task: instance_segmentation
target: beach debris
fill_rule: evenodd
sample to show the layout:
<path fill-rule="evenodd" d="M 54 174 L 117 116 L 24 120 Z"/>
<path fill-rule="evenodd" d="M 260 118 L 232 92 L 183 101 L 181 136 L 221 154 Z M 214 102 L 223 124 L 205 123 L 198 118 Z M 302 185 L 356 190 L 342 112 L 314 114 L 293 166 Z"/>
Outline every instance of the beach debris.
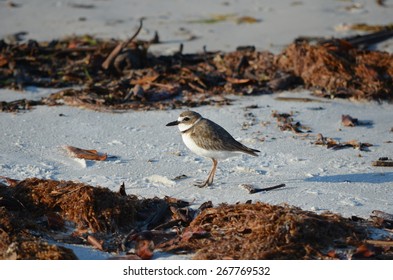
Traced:
<path fill-rule="evenodd" d="M 100 240 L 92 235 L 88 235 L 87 240 L 88 243 L 97 249 L 101 251 L 105 251 L 103 246 L 104 242 L 103 240 Z"/>
<path fill-rule="evenodd" d="M 10 196 L 17 200 L 24 206 L 21 210 L 26 211 L 32 214 L 25 217 L 31 217 L 31 215 L 46 216 L 50 215 L 54 212 L 63 219 L 75 223 L 76 227 L 80 229 L 87 229 L 93 232 L 109 232 L 118 229 L 131 227 L 135 219 L 135 213 L 138 206 L 138 201 L 136 197 L 130 196 L 122 196 L 105 188 L 94 187 L 80 183 L 68 181 L 59 181 L 30 178 L 19 182 L 15 185 L 7 189 Z M 105 200 L 105 204 L 100 205 L 100 200 Z"/>
<path fill-rule="evenodd" d="M 393 24 L 381 25 L 374 25 L 365 23 L 361 23 L 349 24 L 345 23 L 337 26 L 334 28 L 338 31 L 345 31 L 352 30 L 370 32 L 376 32 L 389 30 L 393 30 Z"/>
<path fill-rule="evenodd" d="M 320 145 L 327 146 L 327 148 L 330 148 L 335 146 L 339 144 L 338 143 L 337 141 L 333 139 L 328 137 L 324 137 L 321 133 L 318 133 L 316 139 L 317 140 L 313 143 L 316 145 Z"/>
<path fill-rule="evenodd" d="M 8 102 L 4 101 L 0 101 L 0 111 L 3 112 L 17 112 L 25 110 L 30 110 L 33 106 L 42 105 L 44 104 L 40 101 L 37 101 L 22 99 L 19 100 L 11 101 Z"/>
<path fill-rule="evenodd" d="M 244 111 L 246 111 L 259 108 L 260 107 L 256 104 L 253 104 L 251 105 L 246 106 L 242 109 L 244 109 Z"/>
<path fill-rule="evenodd" d="M 135 248 L 135 254 L 141 258 L 143 260 L 148 260 L 152 258 L 155 247 L 154 243 L 150 238 L 146 238 L 146 236 L 141 236 L 141 235 L 137 238 Z"/>
<path fill-rule="evenodd" d="M 262 192 L 266 192 L 272 190 L 284 187 L 286 186 L 285 184 L 281 184 L 270 187 L 261 188 L 257 188 L 251 184 L 241 184 L 240 187 L 245 189 L 251 194 Z"/>
<path fill-rule="evenodd" d="M 393 229 L 393 214 L 387 213 L 383 211 L 377 210 L 373 210 L 371 215 L 370 216 L 370 217 L 373 222 L 375 226 L 391 229 Z"/>
<path fill-rule="evenodd" d="M 123 181 L 122 184 L 120 186 L 118 193 L 123 196 L 127 196 L 125 189 L 125 185 Z"/>
<path fill-rule="evenodd" d="M 13 187 L 17 185 L 20 181 L 20 180 L 13 179 L 5 176 L 0 176 L 1 179 L 5 180 L 8 185 L 8 186 Z"/>
<path fill-rule="evenodd" d="M 366 240 L 366 243 L 369 244 L 376 246 L 385 247 L 393 247 L 393 240 Z"/>
<path fill-rule="evenodd" d="M 124 64 L 127 64 L 128 68 L 139 68 L 143 65 L 142 60 L 146 59 L 140 55 L 144 52 L 140 52 L 140 49 L 136 45 L 132 51 L 124 52 L 122 53 L 123 49 L 133 41 L 137 36 L 141 30 L 143 26 L 143 18 L 141 18 L 139 23 L 139 27 L 135 33 L 130 39 L 125 42 L 121 42 L 117 44 L 117 45 L 111 52 L 107 57 L 102 64 L 102 68 L 106 70 L 110 67 L 115 63 L 115 67 L 118 72 L 121 73 L 124 67 Z"/>
<path fill-rule="evenodd" d="M 203 211 L 205 209 L 212 208 L 213 206 L 213 205 L 212 201 L 209 201 L 202 203 L 198 209 L 199 211 Z"/>
<path fill-rule="evenodd" d="M 350 140 L 348 141 L 341 143 L 343 144 L 338 144 L 332 148 L 336 150 L 348 147 L 353 147 L 351 148 L 357 149 L 361 151 L 368 151 L 368 148 L 374 145 L 364 142 L 360 142 L 357 140 Z"/>
<path fill-rule="evenodd" d="M 283 131 L 291 131 L 296 134 L 299 134 L 307 132 L 311 132 L 310 128 L 303 125 L 299 122 L 295 122 L 293 118 L 293 113 L 278 113 L 277 111 L 273 111 L 271 116 L 277 119 L 278 127 Z"/>
<path fill-rule="evenodd" d="M 86 9 L 92 9 L 97 7 L 93 4 L 89 4 L 75 3 L 69 3 L 68 5 L 73 8 Z"/>
<path fill-rule="evenodd" d="M 76 260 L 78 259 L 74 253 L 71 249 L 56 245 L 50 244 L 37 238 L 38 239 L 31 238 L 31 240 L 22 240 L 25 238 L 21 237 L 18 241 L 9 244 L 5 251 L 0 250 L 0 259 L 5 260 Z"/>
<path fill-rule="evenodd" d="M 282 71 L 278 71 L 267 83 L 268 88 L 274 92 L 281 91 L 289 90 L 297 87 L 298 86 L 302 85 L 302 80 L 298 77 L 294 75 L 291 73 L 286 73 Z"/>
<path fill-rule="evenodd" d="M 21 181 L 11 180 L 6 180 L 7 185 L 0 187 L 0 255 L 0 259 L 6 258 L 25 259 L 76 259 L 71 250 L 63 250 L 61 246 L 55 245 L 45 245 L 47 241 L 54 241 L 75 244 L 83 244 L 90 245 L 99 250 L 110 252 L 117 252 L 122 244 L 124 234 L 133 231 L 134 235 L 131 243 L 126 240 L 124 250 L 126 251 L 135 246 L 135 232 L 139 235 L 145 231 L 144 236 L 151 233 L 154 244 L 158 244 L 174 237 L 173 228 L 184 227 L 189 223 L 194 215 L 194 211 L 188 208 L 189 202 L 169 197 L 162 199 L 144 199 L 131 195 L 126 195 L 111 191 L 105 188 L 91 186 L 80 183 L 29 178 Z M 150 243 L 142 241 L 139 245 L 141 258 L 148 258 L 149 252 L 153 250 Z M 65 227 L 70 232 L 70 227 L 75 229 L 70 233 L 64 233 Z M 31 246 L 24 252 L 20 251 L 23 246 Z M 160 231 L 152 229 L 161 225 Z M 16 205 L 11 204 L 6 201 L 15 201 Z M 11 256 L 6 252 L 16 252 Z M 11 251 L 10 246 L 14 246 L 16 248 Z M 168 223 L 172 220 L 177 222 Z"/>
<path fill-rule="evenodd" d="M 357 125 L 358 125 L 358 120 L 357 118 L 353 118 L 349 115 L 342 115 L 341 118 L 342 123 L 344 126 L 348 126 L 353 127 Z"/>
<path fill-rule="evenodd" d="M 188 178 L 188 176 L 184 174 L 180 175 L 179 175 L 173 178 L 173 179 L 171 180 L 176 181 Z"/>
<path fill-rule="evenodd" d="M 330 98 L 348 98 L 368 100 L 374 99 L 376 100 L 380 99 L 391 100 L 392 95 L 393 59 L 392 55 L 384 52 L 360 50 L 355 48 L 349 43 L 344 40 L 330 40 L 321 44 L 313 45 L 304 41 L 297 42 L 290 45 L 280 54 L 276 57 L 277 67 L 282 70 L 293 74 L 302 79 L 306 88 L 315 89 L 315 88 L 324 89 L 315 91 L 314 95 Z"/>
<path fill-rule="evenodd" d="M 354 118 L 349 115 L 342 115 L 341 118 L 342 125 L 349 127 L 360 126 L 372 126 L 373 124 L 373 122 L 369 120 L 359 120 L 356 118 Z"/>
<path fill-rule="evenodd" d="M 293 102 L 320 102 L 322 103 L 327 101 L 320 100 L 315 98 L 295 97 L 279 96 L 275 98 L 275 100 L 282 101 L 288 102 L 286 101 Z"/>
<path fill-rule="evenodd" d="M 374 249 L 375 249 L 374 246 L 367 244 L 362 244 L 356 248 L 356 251 L 351 255 L 351 259 L 370 259 L 370 258 L 375 256 L 376 253 Z"/>
<path fill-rule="evenodd" d="M 72 146 L 65 146 L 64 148 L 70 155 L 70 156 L 82 159 L 100 161 L 104 161 L 108 158 L 107 154 L 104 154 L 100 153 L 96 150 L 91 150 L 83 149 Z"/>
<path fill-rule="evenodd" d="M 15 8 L 21 7 L 22 5 L 23 4 L 16 3 L 12 1 L 7 1 L 7 3 L 6 3 L 8 7 Z"/>
<path fill-rule="evenodd" d="M 48 228 L 54 230 L 60 230 L 64 229 L 65 225 L 65 221 L 63 217 L 59 214 L 55 212 L 47 212 L 44 216 L 44 220 L 46 221 L 47 225 Z"/>
<path fill-rule="evenodd" d="M 222 204 L 214 208 L 210 201 L 205 203 L 197 210 L 191 210 L 188 202 L 171 197 L 146 199 L 131 195 L 125 196 L 107 189 L 69 181 L 59 181 L 30 178 L 18 182 L 9 180 L 12 185 L 0 186 L 0 201 L 12 199 L 18 201 L 19 207 L 2 204 L 0 208 L 0 259 L 77 259 L 72 250 L 64 248 L 61 243 L 89 245 L 98 250 L 109 252 L 116 252 L 122 255 L 114 258 L 127 259 L 151 259 L 156 249 L 179 253 L 196 252 L 195 259 L 329 259 L 339 257 L 324 252 L 336 247 L 341 251 L 348 250 L 348 258 L 363 244 L 376 247 L 391 244 L 384 239 L 374 240 L 370 237 L 370 224 L 365 221 L 353 221 L 331 213 L 317 214 L 286 205 L 274 205 L 248 202 L 232 205 Z M 393 258 L 391 249 L 378 250 L 366 258 Z M 382 216 L 375 211 L 374 215 Z"/>
<path fill-rule="evenodd" d="M 393 167 L 393 160 L 387 157 L 381 157 L 377 160 L 372 162 L 372 166 L 376 166 L 389 167 Z"/>
<path fill-rule="evenodd" d="M 361 151 L 366 151 L 370 150 L 368 148 L 374 145 L 364 142 L 360 142 L 357 140 L 352 140 L 341 143 L 339 141 L 329 137 L 325 137 L 320 133 L 318 133 L 316 137 L 316 141 L 313 143 L 316 145 L 320 145 L 325 146 L 329 149 L 337 150 L 351 147 L 355 149 L 357 149 Z"/>
<path fill-rule="evenodd" d="M 257 123 L 257 118 L 255 114 L 251 112 L 247 112 L 243 114 L 246 120 L 242 124 L 242 130 L 246 130 L 253 126 Z"/>
<path fill-rule="evenodd" d="M 231 13 L 229 14 L 214 14 L 209 16 L 205 18 L 193 20 L 189 20 L 188 23 L 199 24 L 214 24 L 226 21 L 233 21 L 237 23 L 238 24 L 243 24 L 245 23 L 252 24 L 261 22 L 261 20 L 251 16 L 239 16 L 235 14 Z"/>
<path fill-rule="evenodd" d="M 250 24 L 257 23 L 261 22 L 261 20 L 251 16 L 241 16 L 236 19 L 236 23 L 238 24 L 242 24 L 246 23 Z"/>
<path fill-rule="evenodd" d="M 241 46 L 232 52 L 210 52 L 205 49 L 198 53 L 183 54 L 181 50 L 172 55 L 157 55 L 148 52 L 151 44 L 160 43 L 157 32 L 152 40 L 137 40 L 136 36 L 142 27 L 142 20 L 136 33 L 128 41 L 98 39 L 91 36 L 74 36 L 46 42 L 39 42 L 32 40 L 15 43 L 0 42 L 0 88 L 9 88 L 21 90 L 28 86 L 59 88 L 49 96 L 37 101 L 2 102 L 1 111 L 11 112 L 19 110 L 27 110 L 36 105 L 69 105 L 101 111 L 168 109 L 209 105 L 229 105 L 232 101 L 225 96 L 229 94 L 246 95 L 258 95 L 296 88 L 300 86 L 312 90 L 316 96 L 327 98 L 346 98 L 368 100 L 392 100 L 393 55 L 384 52 L 360 50 L 355 47 L 362 43 L 362 36 L 345 40 L 327 40 L 312 44 L 304 40 L 298 40 L 290 45 L 280 54 L 257 50 L 252 46 Z M 367 38 L 372 41 L 390 34 L 373 34 L 379 38 Z"/>
<path fill-rule="evenodd" d="M 361 227 L 359 222 L 355 223 L 338 215 L 330 213 L 324 213 L 320 215 L 287 205 L 272 205 L 258 202 L 253 204 L 241 204 L 231 205 L 223 204 L 218 207 L 205 209 L 196 217 L 177 239 L 161 244 L 160 249 L 174 253 L 186 253 L 195 252 L 194 259 L 337 259 L 339 256 L 330 252 L 332 247 L 339 247 L 341 251 L 347 251 L 343 257 L 351 258 L 360 246 L 364 245 L 367 233 L 366 229 Z M 378 253 L 368 256 L 368 258 L 377 258 L 386 253 L 388 258 L 393 258 L 391 252 Z"/>

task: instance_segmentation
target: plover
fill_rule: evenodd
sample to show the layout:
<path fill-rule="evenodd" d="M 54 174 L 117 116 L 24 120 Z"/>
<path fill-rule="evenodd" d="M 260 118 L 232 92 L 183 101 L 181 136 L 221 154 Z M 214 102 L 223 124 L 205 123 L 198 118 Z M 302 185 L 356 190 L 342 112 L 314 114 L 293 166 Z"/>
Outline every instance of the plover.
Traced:
<path fill-rule="evenodd" d="M 199 187 L 204 187 L 212 185 L 218 162 L 218 160 L 222 160 L 243 153 L 254 156 L 258 156 L 258 150 L 249 148 L 237 141 L 222 127 L 210 120 L 202 117 L 199 113 L 192 111 L 186 111 L 181 113 L 177 120 L 169 123 L 165 126 L 175 126 L 177 125 L 181 133 L 183 141 L 188 148 L 197 155 L 212 159 L 213 165 L 208 177 L 205 182 L 194 184 Z"/>

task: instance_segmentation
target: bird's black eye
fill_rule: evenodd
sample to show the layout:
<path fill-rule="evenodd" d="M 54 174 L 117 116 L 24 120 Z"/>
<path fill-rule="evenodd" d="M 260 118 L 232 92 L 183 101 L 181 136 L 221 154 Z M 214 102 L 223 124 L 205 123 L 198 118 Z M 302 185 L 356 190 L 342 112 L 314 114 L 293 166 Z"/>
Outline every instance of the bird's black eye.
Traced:
<path fill-rule="evenodd" d="M 186 122 L 190 120 L 190 118 L 189 117 L 185 117 L 183 120 L 183 121 L 187 121 Z"/>

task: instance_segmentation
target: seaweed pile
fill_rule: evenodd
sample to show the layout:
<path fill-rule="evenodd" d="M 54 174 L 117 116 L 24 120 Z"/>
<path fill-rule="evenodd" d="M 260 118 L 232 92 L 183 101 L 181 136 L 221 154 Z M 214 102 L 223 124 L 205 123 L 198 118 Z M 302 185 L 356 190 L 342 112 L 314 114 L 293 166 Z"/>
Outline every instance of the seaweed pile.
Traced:
<path fill-rule="evenodd" d="M 29 259 L 62 259 L 77 258 L 74 254 L 62 246 L 48 245 L 48 241 L 55 242 L 77 244 L 89 244 L 101 250 L 115 252 L 122 250 L 137 237 L 138 233 L 165 223 L 182 208 L 189 204 L 173 199 L 139 199 L 135 196 L 125 194 L 124 187 L 118 192 L 113 192 L 105 188 L 91 186 L 70 181 L 58 181 L 33 178 L 18 181 L 6 178 L 8 185 L 0 183 L 0 234 L 1 238 L 0 249 L 0 258 Z"/>
<path fill-rule="evenodd" d="M 14 111 L 26 109 L 39 104 L 52 105 L 59 105 L 63 104 L 104 111 L 123 110 L 145 110 L 200 106 L 210 104 L 226 105 L 231 103 L 226 94 L 257 95 L 296 88 L 301 86 L 311 90 L 318 96 L 370 100 L 382 100 L 393 101 L 393 56 L 387 52 L 373 51 L 360 49 L 350 41 L 334 39 L 314 44 L 306 40 L 297 40 L 277 55 L 266 51 L 258 51 L 252 46 L 239 47 L 233 52 L 209 52 L 205 50 L 201 53 L 183 54 L 181 48 L 174 55 L 155 55 L 149 52 L 150 45 L 160 43 L 158 35 L 148 41 L 135 40 L 138 31 L 129 41 L 104 40 L 88 36 L 71 37 L 47 42 L 39 42 L 32 40 L 19 44 L 10 44 L 0 41 L 0 88 L 22 89 L 28 86 L 59 88 L 54 93 L 40 101 L 19 100 L 12 102 L 1 102 L 0 107 L 2 111 Z"/>
<path fill-rule="evenodd" d="M 195 259 L 353 259 L 357 258 L 376 259 L 393 259 L 393 240 L 371 240 L 370 233 L 376 227 L 387 230 L 393 226 L 392 215 L 374 210 L 373 219 L 366 221 L 356 217 L 349 219 L 330 213 L 318 214 L 287 205 L 272 205 L 258 202 L 232 205 L 223 204 L 215 207 L 208 201 L 197 210 L 190 208 L 187 202 L 170 197 L 145 199 L 126 194 L 123 185 L 117 193 L 107 189 L 68 181 L 59 181 L 31 178 L 20 181 L 4 178 L 5 182 L 0 184 L 0 259 L 77 259 L 73 251 L 64 247 L 65 244 L 83 244 L 99 250 L 112 253 L 114 258 L 129 259 L 151 259 L 157 250 L 166 251 L 178 254 L 193 253 Z"/>
<path fill-rule="evenodd" d="M 339 247 L 358 246 L 365 237 L 365 231 L 352 222 L 337 215 L 328 213 L 319 215 L 286 205 L 271 205 L 263 203 L 253 204 L 223 205 L 218 207 L 205 210 L 194 220 L 179 239 L 168 243 L 166 249 L 172 251 L 196 251 L 194 259 L 330 259 L 333 254 L 329 251 Z"/>

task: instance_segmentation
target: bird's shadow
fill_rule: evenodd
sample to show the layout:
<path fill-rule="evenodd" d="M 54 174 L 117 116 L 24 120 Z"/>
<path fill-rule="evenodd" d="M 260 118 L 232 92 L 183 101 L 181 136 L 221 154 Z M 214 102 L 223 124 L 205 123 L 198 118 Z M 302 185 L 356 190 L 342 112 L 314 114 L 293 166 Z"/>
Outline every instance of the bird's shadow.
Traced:
<path fill-rule="evenodd" d="M 119 161 L 124 162 L 127 160 L 122 160 L 120 156 L 112 155 L 108 155 L 105 161 L 109 161 L 114 162 Z M 92 160 L 86 160 L 86 167 L 90 167 L 89 168 L 94 166 L 100 161 Z"/>
<path fill-rule="evenodd" d="M 322 176 L 318 176 L 310 178 L 305 179 L 305 181 L 312 182 L 324 182 L 337 183 L 341 182 L 360 183 L 372 183 L 377 184 L 382 183 L 393 182 L 393 172 L 389 172 L 381 173 L 376 172 L 374 173 L 368 173 L 346 174 L 334 175 Z"/>

